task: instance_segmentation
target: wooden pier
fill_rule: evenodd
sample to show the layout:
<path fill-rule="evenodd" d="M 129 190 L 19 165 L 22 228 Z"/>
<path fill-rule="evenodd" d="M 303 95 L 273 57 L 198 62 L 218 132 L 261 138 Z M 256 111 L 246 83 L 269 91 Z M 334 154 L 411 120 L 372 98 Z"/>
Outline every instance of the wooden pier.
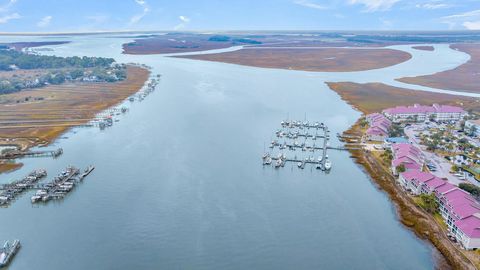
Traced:
<path fill-rule="evenodd" d="M 63 150 L 64 149 L 60 148 L 59 149 L 51 151 L 33 151 L 23 152 L 25 151 L 16 150 L 8 151 L 2 155 L 0 155 L 0 159 L 6 160 L 27 157 L 51 157 L 56 158 L 63 154 Z"/>

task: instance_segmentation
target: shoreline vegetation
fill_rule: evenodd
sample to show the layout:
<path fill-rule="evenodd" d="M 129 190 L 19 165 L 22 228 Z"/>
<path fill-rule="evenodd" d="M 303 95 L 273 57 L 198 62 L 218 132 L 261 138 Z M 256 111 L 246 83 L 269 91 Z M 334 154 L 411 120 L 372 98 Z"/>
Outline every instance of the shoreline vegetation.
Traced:
<path fill-rule="evenodd" d="M 148 79 L 151 71 L 142 67 L 131 65 L 126 65 L 126 79 L 116 82 L 73 82 L 56 85 L 49 85 L 41 88 L 25 90 L 8 94 L 0 95 L 0 121 L 3 125 L 0 129 L 0 145 L 15 146 L 24 151 L 35 146 L 46 146 L 73 127 L 87 123 L 98 113 L 119 103 L 138 91 Z M 20 168 L 23 164 L 12 161 L 0 161 L 0 174 Z"/>
<path fill-rule="evenodd" d="M 457 269 L 480 269 L 480 260 L 478 255 L 475 251 L 469 252 L 461 250 L 451 243 L 446 233 L 442 220 L 437 220 L 435 216 L 428 213 L 420 207 L 417 202 L 396 184 L 396 180 L 390 171 L 389 166 L 382 161 L 381 157 L 364 150 L 349 150 L 353 159 L 363 168 L 377 187 L 387 193 L 396 208 L 400 222 L 411 230 L 421 239 L 428 240 L 441 254 L 444 258 L 436 258 L 438 269 L 452 268 Z M 372 83 L 362 84 L 346 82 L 340 83 L 327 83 L 330 88 L 338 94 L 345 101 L 353 107 L 365 114 L 381 111 L 386 108 L 402 105 L 410 105 L 414 103 L 427 104 L 436 103 L 461 106 L 476 113 L 480 112 L 480 105 L 479 100 L 474 98 L 418 91 L 393 87 L 378 83 Z M 344 132 L 345 135 L 363 136 L 366 130 L 360 123 L 360 118 L 350 129 Z"/>
<path fill-rule="evenodd" d="M 360 150 L 349 150 L 352 158 L 365 170 L 374 184 L 381 190 L 387 193 L 389 198 L 393 203 L 396 208 L 400 222 L 415 233 L 420 239 L 427 240 L 440 252 L 443 258 L 436 258 L 436 268 L 439 269 L 477 269 L 480 265 L 478 258 L 474 263 L 472 260 L 474 256 L 468 256 L 453 245 L 447 236 L 444 227 L 437 222 L 433 215 L 429 214 L 424 210 L 395 183 L 395 179 L 386 165 L 381 162 L 379 158 L 368 152 Z M 343 133 L 346 135 L 363 135 L 363 131 L 359 122 L 357 122 L 348 130 Z"/>
<path fill-rule="evenodd" d="M 472 97 L 461 96 L 408 89 L 391 86 L 381 83 L 365 83 L 365 84 L 349 82 L 327 82 L 328 87 L 339 94 L 341 98 L 353 107 L 365 114 L 377 112 L 387 108 L 404 105 L 411 105 L 416 103 L 424 105 L 430 105 L 434 103 L 445 105 L 461 106 L 468 111 L 480 112 L 480 99 Z"/>
<path fill-rule="evenodd" d="M 295 70 L 325 72 L 346 72 L 359 71 L 383 68 L 402 63 L 412 58 L 411 54 L 398 50 L 381 48 L 368 50 L 351 48 L 304 48 L 300 47 L 294 48 L 261 48 L 249 47 L 237 51 L 212 54 L 177 56 L 174 57 L 227 63 L 265 68 L 273 68 Z"/>
<path fill-rule="evenodd" d="M 443 89 L 447 89 L 457 91 L 463 91 L 467 92 L 480 93 L 479 75 L 478 72 L 480 69 L 480 44 L 455 44 L 450 46 L 452 49 L 461 51 L 470 55 L 471 59 L 466 63 L 454 69 L 441 72 L 431 75 L 412 77 L 406 77 L 398 79 L 397 80 L 405 83 Z"/>
<path fill-rule="evenodd" d="M 41 41 L 39 42 L 20 42 L 4 43 L 0 43 L 1 48 L 2 47 L 8 47 L 13 49 L 17 51 L 21 51 L 24 49 L 36 47 L 54 45 L 58 45 L 67 44 L 71 42 L 69 41 Z"/>
<path fill-rule="evenodd" d="M 38 88 L 50 85 L 59 85 L 68 82 L 114 82 L 123 80 L 126 76 L 125 73 L 126 67 L 122 64 L 117 64 L 114 59 L 110 58 L 96 57 L 63 57 L 40 55 L 31 52 L 27 53 L 19 51 L 8 45 L 4 45 L 0 47 L 0 94 L 6 94 L 21 91 L 25 89 Z"/>

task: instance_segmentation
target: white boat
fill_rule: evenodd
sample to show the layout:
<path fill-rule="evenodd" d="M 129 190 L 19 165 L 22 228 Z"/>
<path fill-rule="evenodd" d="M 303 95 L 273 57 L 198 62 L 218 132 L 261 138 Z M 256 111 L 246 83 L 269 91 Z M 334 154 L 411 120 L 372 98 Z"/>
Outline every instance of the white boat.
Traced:
<path fill-rule="evenodd" d="M 330 170 L 332 166 L 332 164 L 330 160 L 326 160 L 325 163 L 325 168 L 326 170 Z"/>
<path fill-rule="evenodd" d="M 277 159 L 275 165 L 276 168 L 280 167 L 282 164 L 282 163 L 281 159 Z"/>
<path fill-rule="evenodd" d="M 320 163 L 323 159 L 323 157 L 321 156 L 318 157 L 318 162 Z"/>
<path fill-rule="evenodd" d="M 272 162 L 272 161 L 271 157 L 267 157 L 264 161 L 265 166 L 266 165 L 270 165 Z"/>

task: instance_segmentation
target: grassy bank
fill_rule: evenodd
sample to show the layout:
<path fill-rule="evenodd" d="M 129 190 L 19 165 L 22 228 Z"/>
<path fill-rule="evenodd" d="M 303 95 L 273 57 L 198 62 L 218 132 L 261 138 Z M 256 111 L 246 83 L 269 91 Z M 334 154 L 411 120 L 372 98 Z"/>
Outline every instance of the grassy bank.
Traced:
<path fill-rule="evenodd" d="M 400 187 L 391 173 L 388 166 L 380 159 L 371 153 L 360 150 L 350 150 L 352 156 L 358 164 L 363 167 L 377 187 L 387 193 L 390 199 L 396 207 L 400 222 L 413 231 L 419 238 L 427 240 L 443 255 L 445 261 L 439 260 L 436 267 L 439 269 L 445 269 L 449 268 L 458 269 L 478 269 L 480 262 L 478 259 L 474 262 L 470 261 L 475 258 L 469 255 L 474 255 L 474 253 L 468 254 L 462 251 L 453 245 L 446 235 L 446 231 L 439 222 L 437 222 L 434 216 L 427 213 L 406 193 Z M 358 135 L 363 133 L 359 123 L 355 123 L 345 134 L 352 135 Z"/>
<path fill-rule="evenodd" d="M 0 129 L 0 145 L 18 145 L 23 151 L 33 146 L 48 145 L 70 128 L 86 123 L 98 113 L 117 104 L 139 90 L 148 78 L 150 72 L 144 68 L 133 66 L 127 66 L 127 79 L 120 82 L 112 83 L 82 83 L 54 85 L 34 90 L 29 90 L 0 96 L 0 121 L 2 125 Z M 0 173 L 18 168 L 22 165 L 18 164 L 14 165 L 10 163 L 0 162 Z"/>

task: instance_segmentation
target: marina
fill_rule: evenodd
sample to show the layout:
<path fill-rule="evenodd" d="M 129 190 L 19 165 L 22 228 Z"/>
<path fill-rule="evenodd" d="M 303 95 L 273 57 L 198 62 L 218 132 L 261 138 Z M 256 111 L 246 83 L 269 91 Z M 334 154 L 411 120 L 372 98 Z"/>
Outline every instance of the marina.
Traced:
<path fill-rule="evenodd" d="M 332 162 L 327 154 L 327 150 L 339 150 L 362 149 L 361 145 L 335 146 L 330 146 L 329 142 L 330 138 L 330 132 L 328 128 L 324 123 L 316 122 L 312 123 L 306 121 L 285 120 L 280 123 L 282 128 L 274 132 L 277 138 L 270 143 L 269 147 L 272 151 L 278 148 L 280 152 L 276 154 L 266 151 L 262 157 L 263 165 L 272 165 L 276 168 L 284 167 L 287 162 L 291 162 L 297 164 L 297 168 L 304 169 L 307 164 L 313 165 L 317 169 L 324 171 L 329 171 L 332 167 Z M 300 149 L 299 155 L 295 154 L 292 158 L 292 152 L 295 152 Z M 317 158 L 315 155 L 316 152 L 320 152 Z M 283 139 L 283 143 L 278 141 Z"/>
<path fill-rule="evenodd" d="M 21 247 L 20 242 L 19 240 L 15 240 L 11 243 L 8 241 L 6 241 L 3 247 L 4 248 L 0 248 L 0 268 L 7 267 L 10 263 L 20 248 Z"/>
<path fill-rule="evenodd" d="M 56 200 L 64 198 L 68 193 L 72 191 L 75 186 L 82 181 L 88 175 L 93 171 L 95 167 L 91 165 L 82 172 L 78 169 L 72 166 L 68 167 L 64 170 L 50 182 L 46 184 L 36 186 L 37 192 L 31 198 L 31 203 L 46 202 L 52 200 Z"/>
<path fill-rule="evenodd" d="M 17 198 L 19 195 L 28 190 L 34 188 L 35 184 L 47 175 L 47 172 L 44 170 L 37 170 L 32 172 L 24 178 L 22 180 L 16 181 L 10 184 L 6 184 L 0 185 L 0 206 L 7 205 Z"/>

